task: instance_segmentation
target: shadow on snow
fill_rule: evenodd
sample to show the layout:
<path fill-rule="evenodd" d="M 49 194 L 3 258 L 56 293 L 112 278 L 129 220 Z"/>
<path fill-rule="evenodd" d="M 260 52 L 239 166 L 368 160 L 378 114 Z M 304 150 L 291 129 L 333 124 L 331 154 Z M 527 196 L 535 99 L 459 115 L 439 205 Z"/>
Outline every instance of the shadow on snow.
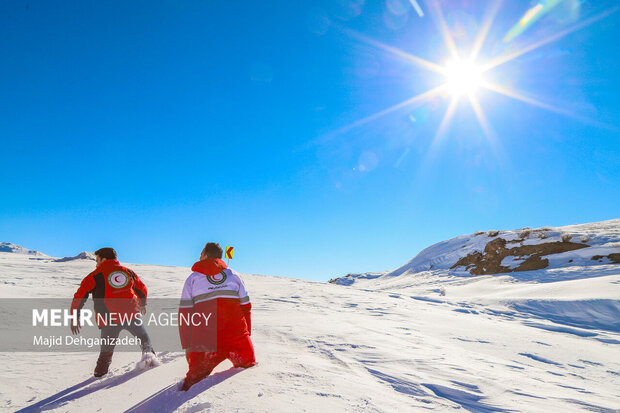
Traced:
<path fill-rule="evenodd" d="M 238 368 L 232 367 L 228 370 L 216 373 L 206 378 L 192 386 L 188 391 L 180 391 L 181 383 L 175 383 L 166 387 L 130 408 L 125 413 L 134 413 L 160 411 L 173 411 L 188 401 L 205 391 L 244 370 L 243 368 Z M 210 407 L 209 403 L 203 404 L 200 407 Z"/>
<path fill-rule="evenodd" d="M 28 406 L 15 413 L 36 412 L 57 408 L 67 403 L 81 398 L 100 390 L 115 387 L 128 381 L 144 372 L 146 370 L 135 370 L 124 374 L 107 378 L 102 381 L 94 377 L 92 377 L 77 384 L 61 391 L 53 395 L 30 406 Z M 78 390 L 86 385 L 88 387 Z M 91 387 L 87 385 L 94 383 Z"/>
<path fill-rule="evenodd" d="M 460 405 L 464 408 L 470 411 L 483 413 L 492 412 L 509 412 L 514 410 L 507 410 L 484 403 L 485 396 L 448 387 L 435 384 L 422 383 L 422 386 L 424 386 L 430 390 L 439 397 L 447 399 Z"/>

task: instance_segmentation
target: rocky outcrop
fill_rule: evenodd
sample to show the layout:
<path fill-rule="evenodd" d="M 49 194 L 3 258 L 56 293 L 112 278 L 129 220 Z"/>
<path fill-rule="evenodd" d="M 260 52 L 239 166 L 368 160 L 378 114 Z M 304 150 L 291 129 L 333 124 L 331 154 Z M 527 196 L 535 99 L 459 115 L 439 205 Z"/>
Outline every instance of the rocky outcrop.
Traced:
<path fill-rule="evenodd" d="M 591 258 L 593 260 L 597 261 L 602 262 L 602 260 L 606 258 L 610 260 L 613 263 L 620 263 L 620 253 L 612 253 L 608 255 L 596 255 Z"/>
<path fill-rule="evenodd" d="M 553 242 L 541 243 L 530 245 L 522 245 L 509 248 L 505 247 L 507 242 L 504 238 L 496 238 L 486 244 L 483 252 L 476 251 L 458 260 L 451 268 L 452 269 L 462 266 L 472 275 L 496 274 L 503 273 L 535 270 L 547 268 L 549 261 L 545 256 L 579 249 L 589 247 L 589 245 L 580 243 L 568 242 Z M 502 265 L 502 261 L 507 257 L 514 257 L 514 261 L 522 261 L 517 267 L 510 267 Z"/>

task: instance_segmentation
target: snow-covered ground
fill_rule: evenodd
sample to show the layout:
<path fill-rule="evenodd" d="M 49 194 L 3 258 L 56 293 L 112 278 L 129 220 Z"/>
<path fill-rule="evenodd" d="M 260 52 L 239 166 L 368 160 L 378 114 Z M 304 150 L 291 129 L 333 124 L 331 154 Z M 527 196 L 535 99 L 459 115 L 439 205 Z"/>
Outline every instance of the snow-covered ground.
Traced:
<path fill-rule="evenodd" d="M 425 250 L 396 275 L 385 272 L 377 277 L 348 277 L 350 286 L 250 274 L 242 275 L 252 299 L 253 338 L 259 364 L 248 370 L 234 369 L 228 361 L 221 364 L 212 375 L 185 393 L 176 389 L 188 367 L 181 351 L 160 354 L 163 365 L 143 372 L 134 369 L 140 353 L 116 353 L 110 375 L 98 380 L 91 377 L 97 353 L 0 353 L 0 408 L 9 411 L 130 411 L 135 412 L 180 411 L 325 412 L 358 411 L 398 412 L 432 410 L 555 412 L 575 411 L 620 412 L 620 266 L 604 259 L 594 260 L 582 254 L 590 248 L 605 256 L 619 252 L 620 219 L 569 230 L 550 229 L 547 240 L 567 232 L 583 235 L 591 247 L 571 251 L 564 257 L 549 259 L 548 269 L 493 275 L 472 276 L 452 265 L 493 238 L 473 248 L 476 236 L 466 236 L 447 241 L 434 251 Z M 61 262 L 26 254 L 0 252 L 0 297 L 71 297 L 81 279 L 95 267 L 92 261 L 83 259 Z M 147 283 L 152 297 L 178 297 L 189 268 L 127 264 Z"/>

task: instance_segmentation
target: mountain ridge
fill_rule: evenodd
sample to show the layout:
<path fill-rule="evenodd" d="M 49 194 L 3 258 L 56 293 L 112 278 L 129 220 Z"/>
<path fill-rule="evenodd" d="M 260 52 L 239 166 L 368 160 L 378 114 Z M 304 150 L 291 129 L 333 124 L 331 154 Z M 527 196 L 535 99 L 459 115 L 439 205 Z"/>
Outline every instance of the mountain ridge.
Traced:
<path fill-rule="evenodd" d="M 28 249 L 18 245 L 8 242 L 0 242 L 0 252 L 14 253 L 19 254 L 31 255 L 39 257 L 49 257 L 49 256 L 39 251 L 35 250 Z"/>
<path fill-rule="evenodd" d="M 330 280 L 331 284 L 352 285 L 358 281 L 408 276 L 427 271 L 444 270 L 447 274 L 462 276 L 491 275 L 567 267 L 620 263 L 620 219 L 558 227 L 522 228 L 511 230 L 493 230 L 463 235 L 439 242 L 424 249 L 405 264 L 391 271 L 350 274 Z"/>

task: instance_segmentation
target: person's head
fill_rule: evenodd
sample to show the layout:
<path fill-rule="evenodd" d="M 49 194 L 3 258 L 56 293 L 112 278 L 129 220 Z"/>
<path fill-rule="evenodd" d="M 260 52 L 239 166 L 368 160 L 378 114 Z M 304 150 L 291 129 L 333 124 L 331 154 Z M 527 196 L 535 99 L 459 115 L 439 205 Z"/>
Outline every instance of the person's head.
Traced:
<path fill-rule="evenodd" d="M 207 258 L 222 258 L 223 253 L 223 249 L 221 247 L 218 243 L 208 242 L 203 249 L 201 254 L 200 259 L 203 260 Z"/>
<path fill-rule="evenodd" d="M 98 266 L 105 261 L 105 260 L 110 259 L 114 260 L 117 259 L 117 254 L 116 252 L 113 248 L 107 247 L 103 248 L 101 248 L 96 251 L 95 252 L 96 261 L 97 265 Z"/>

